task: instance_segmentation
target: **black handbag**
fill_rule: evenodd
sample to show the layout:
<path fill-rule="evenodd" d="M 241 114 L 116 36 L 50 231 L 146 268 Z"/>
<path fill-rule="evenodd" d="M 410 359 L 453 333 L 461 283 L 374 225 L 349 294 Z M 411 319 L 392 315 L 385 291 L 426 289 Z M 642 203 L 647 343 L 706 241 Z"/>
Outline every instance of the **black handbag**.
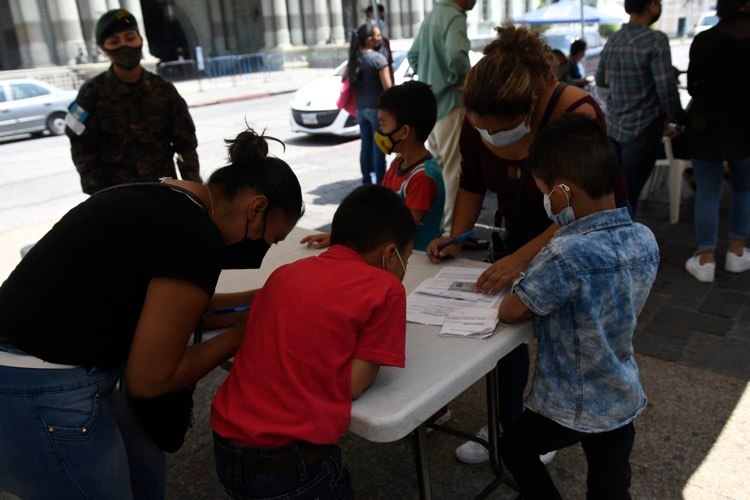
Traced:
<path fill-rule="evenodd" d="M 195 385 L 189 387 L 151 398 L 130 398 L 131 407 L 143 427 L 159 448 L 168 453 L 173 453 L 179 450 L 184 443 L 186 434 L 193 423 L 193 396 Z M 202 340 L 202 318 L 194 329 L 193 344 L 199 344 Z"/>
<path fill-rule="evenodd" d="M 159 448 L 168 453 L 173 453 L 180 449 L 184 443 L 186 434 L 193 422 L 193 398 L 194 386 L 151 398 L 130 398 L 131 406 L 135 414 L 144 428 Z"/>

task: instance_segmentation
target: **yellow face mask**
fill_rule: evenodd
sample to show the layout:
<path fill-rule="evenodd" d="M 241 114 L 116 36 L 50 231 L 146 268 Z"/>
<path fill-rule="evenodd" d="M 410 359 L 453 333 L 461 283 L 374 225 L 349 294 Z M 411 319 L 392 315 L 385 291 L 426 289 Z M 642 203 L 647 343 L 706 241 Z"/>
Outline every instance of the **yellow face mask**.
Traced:
<path fill-rule="evenodd" d="M 402 141 L 393 141 L 392 136 L 398 129 L 398 128 L 392 132 L 388 134 L 384 133 L 378 129 L 374 134 L 374 139 L 377 145 L 382 152 L 386 155 L 391 154 L 396 144 Z"/>

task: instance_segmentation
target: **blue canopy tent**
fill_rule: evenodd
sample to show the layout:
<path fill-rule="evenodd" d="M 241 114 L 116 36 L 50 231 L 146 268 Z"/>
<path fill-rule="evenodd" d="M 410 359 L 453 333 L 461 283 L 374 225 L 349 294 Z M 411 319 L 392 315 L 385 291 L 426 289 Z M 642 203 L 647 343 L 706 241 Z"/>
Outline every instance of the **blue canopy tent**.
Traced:
<path fill-rule="evenodd" d="M 582 36 L 584 23 L 621 23 L 622 19 L 604 12 L 600 11 L 593 7 L 584 4 L 579 0 L 562 0 L 548 6 L 529 12 L 525 13 L 514 18 L 515 22 L 533 25 L 560 24 L 561 23 L 581 23 Z"/>

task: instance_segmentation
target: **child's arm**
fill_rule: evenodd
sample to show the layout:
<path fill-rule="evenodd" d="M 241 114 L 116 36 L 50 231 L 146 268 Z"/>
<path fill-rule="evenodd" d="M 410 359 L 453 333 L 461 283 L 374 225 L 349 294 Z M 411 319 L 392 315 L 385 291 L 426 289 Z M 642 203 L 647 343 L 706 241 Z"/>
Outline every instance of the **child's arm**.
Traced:
<path fill-rule="evenodd" d="M 410 209 L 411 213 L 414 219 L 417 226 L 421 225 L 422 220 L 427 212 L 427 211 L 422 210 L 418 210 Z"/>
<path fill-rule="evenodd" d="M 379 371 L 380 366 L 381 365 L 357 359 L 352 359 L 351 390 L 352 400 L 358 399 L 361 395 L 374 381 Z"/>
<path fill-rule="evenodd" d="M 519 296 L 513 293 L 508 293 L 503 299 L 499 307 L 499 313 L 498 317 L 500 322 L 508 324 L 518 322 L 533 317 L 533 313 L 520 298 Z"/>
<path fill-rule="evenodd" d="M 300 244 L 306 244 L 309 249 L 310 247 L 317 248 L 324 248 L 330 246 L 330 233 L 320 233 L 306 236 L 300 240 Z"/>

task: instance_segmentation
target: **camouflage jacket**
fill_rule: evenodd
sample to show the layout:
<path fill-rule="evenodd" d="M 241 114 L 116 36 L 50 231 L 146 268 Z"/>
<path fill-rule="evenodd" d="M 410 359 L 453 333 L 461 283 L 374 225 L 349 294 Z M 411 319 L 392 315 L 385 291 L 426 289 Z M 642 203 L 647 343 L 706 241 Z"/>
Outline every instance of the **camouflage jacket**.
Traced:
<path fill-rule="evenodd" d="M 92 194 L 104 188 L 123 183 L 152 180 L 165 176 L 176 177 L 174 154 L 178 154 L 177 164 L 184 180 L 200 181 L 195 127 L 185 102 L 171 83 L 145 70 L 137 83 L 129 85 L 119 80 L 111 68 L 83 85 L 66 118 L 66 133 L 70 139 L 73 162 L 80 175 L 83 192 Z"/>

